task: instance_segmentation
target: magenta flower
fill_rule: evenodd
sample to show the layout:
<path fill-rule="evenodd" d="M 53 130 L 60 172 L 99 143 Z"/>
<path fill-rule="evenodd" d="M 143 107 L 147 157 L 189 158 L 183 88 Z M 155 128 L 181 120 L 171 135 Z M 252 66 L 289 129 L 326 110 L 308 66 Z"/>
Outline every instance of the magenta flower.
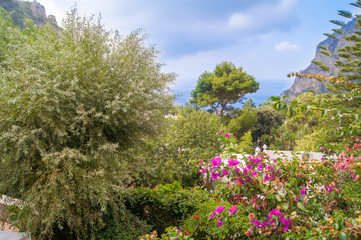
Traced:
<path fill-rule="evenodd" d="M 232 206 L 228 211 L 229 211 L 231 216 L 235 214 L 238 210 L 236 206 Z"/>
<path fill-rule="evenodd" d="M 215 159 L 211 159 L 211 163 L 215 166 L 218 166 L 222 161 L 222 159 L 220 158 L 213 158 Z"/>
<path fill-rule="evenodd" d="M 226 208 L 222 206 L 218 206 L 216 210 L 214 211 L 218 214 L 220 214 L 222 212 L 224 212 L 222 211 Z"/>
<path fill-rule="evenodd" d="M 257 177 L 258 172 L 256 171 L 252 172 L 251 171 L 251 175 L 255 177 L 256 175 Z"/>
<path fill-rule="evenodd" d="M 220 134 L 224 133 L 222 132 L 224 131 L 219 131 Z"/>
<path fill-rule="evenodd" d="M 225 137 L 229 137 L 230 135 L 231 134 L 227 133 L 226 132 Z"/>
<path fill-rule="evenodd" d="M 252 164 L 249 164 L 245 166 L 249 169 L 252 169 Z"/>
<path fill-rule="evenodd" d="M 229 174 L 229 171 L 227 170 L 223 170 L 222 177 L 223 177 Z"/>
<path fill-rule="evenodd" d="M 205 174 L 206 170 L 205 168 L 202 168 L 198 171 L 202 174 Z"/>
<path fill-rule="evenodd" d="M 306 189 L 301 189 L 300 192 L 302 194 L 306 194 Z"/>
<path fill-rule="evenodd" d="M 212 180 L 216 180 L 219 176 L 220 178 L 220 174 L 218 173 L 213 173 L 212 171 Z"/>
<path fill-rule="evenodd" d="M 263 168 L 263 164 L 258 164 L 257 169 L 260 170 Z"/>
<path fill-rule="evenodd" d="M 239 173 L 238 172 L 241 170 L 239 168 L 235 168 L 235 172 Z"/>
<path fill-rule="evenodd" d="M 209 219 L 211 219 L 217 214 L 216 211 L 214 211 L 210 214 Z"/>
<path fill-rule="evenodd" d="M 247 173 L 248 172 L 247 168 L 244 168 L 243 171 L 243 173 Z"/>
<path fill-rule="evenodd" d="M 222 219 L 223 218 L 218 219 L 220 218 L 215 219 L 217 220 L 217 223 L 218 227 L 222 227 L 223 224 Z"/>
<path fill-rule="evenodd" d="M 228 165 L 229 166 L 235 166 L 239 164 L 240 162 L 236 159 L 230 159 Z"/>

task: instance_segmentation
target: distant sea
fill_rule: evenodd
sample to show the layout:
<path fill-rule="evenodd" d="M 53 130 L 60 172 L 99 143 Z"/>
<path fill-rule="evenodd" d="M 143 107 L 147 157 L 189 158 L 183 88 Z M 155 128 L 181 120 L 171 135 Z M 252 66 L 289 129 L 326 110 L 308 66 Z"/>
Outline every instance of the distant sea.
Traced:
<path fill-rule="evenodd" d="M 246 100 L 251 98 L 255 103 L 257 106 L 265 101 L 267 101 L 268 98 L 272 96 L 278 96 L 285 90 L 291 87 L 292 83 L 293 83 L 293 79 L 287 79 L 285 80 L 257 80 L 260 82 L 260 86 L 259 90 L 255 93 L 246 95 Z M 177 97 L 175 101 L 176 105 L 183 105 L 188 102 L 189 102 L 190 97 L 190 93 L 192 92 L 194 88 L 191 89 L 183 86 L 183 87 L 176 86 L 174 87 L 173 88 L 173 94 L 176 94 Z M 239 106 L 243 105 L 238 103 L 233 106 L 237 107 L 241 107 Z"/>

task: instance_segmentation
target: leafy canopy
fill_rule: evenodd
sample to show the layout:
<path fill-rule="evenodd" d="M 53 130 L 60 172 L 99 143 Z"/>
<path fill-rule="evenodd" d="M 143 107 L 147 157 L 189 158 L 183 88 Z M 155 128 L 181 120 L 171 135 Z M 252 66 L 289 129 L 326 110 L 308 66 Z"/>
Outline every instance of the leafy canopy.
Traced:
<path fill-rule="evenodd" d="M 246 94 L 256 92 L 259 88 L 259 82 L 255 81 L 254 77 L 246 73 L 241 67 L 237 68 L 233 63 L 227 62 L 223 62 L 215 66 L 214 72 L 204 72 L 199 78 L 195 90 L 193 90 L 191 94 L 192 98 L 190 102 L 203 107 L 210 107 L 218 115 L 223 116 L 229 105 L 242 100 Z"/>
<path fill-rule="evenodd" d="M 122 164 L 127 161 L 123 154 L 129 147 L 142 144 L 142 140 L 157 133 L 160 121 L 171 104 L 171 97 L 167 87 L 174 79 L 174 74 L 165 74 L 160 71 L 161 65 L 156 61 L 157 51 L 152 48 L 144 47 L 144 37 L 137 32 L 123 37 L 106 30 L 99 19 L 80 17 L 75 9 L 68 14 L 61 37 L 56 34 L 50 25 L 45 28 L 38 28 L 29 22 L 23 31 L 16 27 L 5 12 L 0 12 L 0 120 L 0 171 L 1 193 L 16 197 L 28 204 L 23 210 L 28 220 L 28 230 L 42 238 L 50 238 L 53 233 L 65 228 L 81 239 L 90 239 L 90 235 L 104 226 L 102 216 L 112 202 L 114 189 L 122 185 Z"/>

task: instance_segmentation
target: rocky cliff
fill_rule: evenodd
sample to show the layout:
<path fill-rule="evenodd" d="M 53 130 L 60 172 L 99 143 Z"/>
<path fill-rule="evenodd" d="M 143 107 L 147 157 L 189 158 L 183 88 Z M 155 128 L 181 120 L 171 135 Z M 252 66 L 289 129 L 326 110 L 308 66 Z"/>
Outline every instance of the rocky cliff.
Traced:
<path fill-rule="evenodd" d="M 346 45 L 350 45 L 351 43 L 343 38 L 343 36 L 352 34 L 358 29 L 355 25 L 356 20 L 352 20 L 346 24 L 346 26 L 341 28 L 344 32 L 344 34 L 335 33 L 336 39 L 329 37 L 325 40 L 318 44 L 316 51 L 315 57 L 313 60 L 322 62 L 326 66 L 330 67 L 330 71 L 326 71 L 317 66 L 316 64 L 312 63 L 304 70 L 300 71 L 301 73 L 306 74 L 336 75 L 340 72 L 338 70 L 334 65 L 335 61 L 339 60 L 338 55 L 338 50 Z M 328 91 L 326 88 L 326 84 L 318 81 L 314 79 L 296 77 L 292 86 L 281 94 L 282 96 L 286 95 L 290 96 L 286 99 L 289 100 L 311 89 L 314 89 L 316 93 L 324 93 Z M 327 47 L 332 56 L 327 56 L 321 53 L 319 46 L 323 46 Z"/>
<path fill-rule="evenodd" d="M 44 25 L 48 23 L 52 24 L 55 28 L 55 30 L 61 30 L 57 24 L 55 17 L 51 15 L 47 16 L 44 6 L 43 6 L 35 0 L 33 1 L 6 0 L 0 0 L 0 7 L 4 9 L 9 12 L 13 20 L 14 24 L 23 29 L 25 19 L 28 18 L 32 19 L 37 25 Z"/>

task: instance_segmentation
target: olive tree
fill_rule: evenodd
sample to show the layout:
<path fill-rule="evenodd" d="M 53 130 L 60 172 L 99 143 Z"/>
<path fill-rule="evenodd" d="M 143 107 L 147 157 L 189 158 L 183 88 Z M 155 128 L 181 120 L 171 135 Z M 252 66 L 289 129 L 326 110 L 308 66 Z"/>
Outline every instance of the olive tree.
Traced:
<path fill-rule="evenodd" d="M 126 170 L 122 167 L 128 160 L 123 153 L 130 147 L 141 145 L 144 138 L 148 138 L 156 134 L 165 113 L 173 101 L 167 86 L 175 79 L 174 74 L 161 73 L 161 66 L 157 61 L 157 51 L 152 47 L 144 47 L 144 37 L 138 32 L 134 32 L 127 36 L 121 36 L 105 29 L 100 19 L 81 17 L 74 8 L 69 13 L 63 24 L 64 30 L 58 35 L 49 24 L 46 28 L 38 28 L 28 22 L 24 31 L 16 27 L 4 11 L 0 15 L 0 171 L 1 193 L 18 198 L 25 204 L 21 214 L 25 216 L 29 231 L 44 239 L 50 238 L 58 232 L 67 231 L 80 239 L 87 239 L 104 226 L 102 216 L 115 200 L 114 191 L 122 188 L 122 177 Z"/>

